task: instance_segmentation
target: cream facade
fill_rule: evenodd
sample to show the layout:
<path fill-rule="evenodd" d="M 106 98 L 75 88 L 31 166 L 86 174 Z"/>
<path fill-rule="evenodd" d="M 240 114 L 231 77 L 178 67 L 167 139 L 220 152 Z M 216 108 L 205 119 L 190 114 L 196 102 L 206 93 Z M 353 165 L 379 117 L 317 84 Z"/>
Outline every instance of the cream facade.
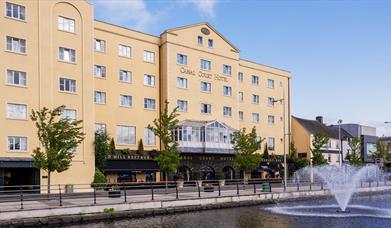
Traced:
<path fill-rule="evenodd" d="M 203 23 L 166 30 L 159 37 L 99 21 L 94 20 L 93 6 L 86 1 L 70 0 L 55 0 L 51 1 L 37 0 L 26 1 L 18 0 L 2 0 L 0 10 L 4 16 L 0 18 L 0 35 L 3 40 L 3 49 L 0 53 L 0 69 L 3 74 L 3 81 L 0 85 L 0 149 L 0 159 L 8 164 L 0 168 L 0 179 L 3 184 L 21 184 L 11 182 L 24 171 L 32 169 L 31 151 L 39 145 L 34 124 L 29 119 L 30 112 L 44 107 L 53 108 L 65 104 L 64 116 L 83 120 L 83 129 L 87 137 L 75 152 L 75 157 L 70 169 L 53 177 L 53 184 L 84 184 L 92 182 L 94 171 L 94 155 L 93 138 L 95 129 L 105 129 L 115 141 L 117 150 L 136 150 L 141 138 L 146 151 L 160 150 L 160 142 L 145 128 L 158 116 L 165 100 L 169 101 L 169 109 L 180 106 L 181 129 L 176 132 L 176 138 L 180 143 L 185 161 L 191 155 L 199 155 L 201 165 L 217 172 L 207 160 L 220 159 L 212 156 L 217 154 L 233 156 L 230 141 L 232 132 L 241 128 L 250 129 L 255 126 L 260 137 L 267 139 L 270 153 L 283 155 L 284 135 L 290 133 L 290 72 L 240 59 L 240 50 L 207 23 Z M 45 185 L 47 179 L 45 172 L 35 170 L 25 183 Z M 139 174 L 135 174 L 137 180 L 145 181 L 146 177 Z M 153 179 L 159 180 L 159 172 L 155 170 Z M 290 143 L 286 136 L 286 149 Z M 282 98 L 282 102 L 272 102 Z M 220 172 L 227 167 L 220 167 Z"/>

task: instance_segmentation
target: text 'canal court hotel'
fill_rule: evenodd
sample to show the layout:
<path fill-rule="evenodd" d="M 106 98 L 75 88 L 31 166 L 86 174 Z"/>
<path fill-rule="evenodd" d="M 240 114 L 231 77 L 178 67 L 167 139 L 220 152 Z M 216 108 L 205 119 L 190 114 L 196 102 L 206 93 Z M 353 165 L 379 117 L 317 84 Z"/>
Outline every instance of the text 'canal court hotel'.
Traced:
<path fill-rule="evenodd" d="M 45 107 L 54 108 L 61 105 L 67 105 L 62 115 L 72 119 L 82 119 L 87 139 L 76 149 L 72 168 L 62 173 L 53 175 L 53 184 L 91 183 L 94 172 L 94 130 L 105 130 L 113 137 L 118 151 L 108 159 L 105 169 L 110 181 L 137 181 L 160 180 L 160 172 L 153 158 L 160 149 L 159 141 L 146 127 L 158 116 L 164 100 L 168 100 L 170 109 L 179 107 L 180 126 L 174 134 L 179 143 L 182 154 L 179 170 L 186 179 L 211 179 L 239 177 L 239 172 L 233 168 L 233 151 L 230 143 L 233 131 L 243 128 L 250 130 L 254 125 L 259 135 L 266 140 L 270 153 L 283 155 L 283 123 L 286 122 L 286 132 L 290 131 L 290 72 L 241 59 L 237 48 L 206 22 L 167 30 L 159 36 L 151 35 L 99 21 L 94 20 L 93 6 L 86 1 L 34 0 L 25 1 L 3 0 L 0 6 L 0 33 L 3 44 L 0 53 L 0 70 L 3 79 L 0 88 L 0 185 L 23 184 L 46 184 L 46 173 L 33 169 L 31 151 L 39 145 L 34 124 L 29 118 L 31 110 Z M 141 154 L 134 152 L 123 154 L 124 149 L 137 150 L 139 139 L 143 140 L 145 153 Z M 282 104 L 273 100 L 284 98 L 286 106 L 285 112 Z"/>

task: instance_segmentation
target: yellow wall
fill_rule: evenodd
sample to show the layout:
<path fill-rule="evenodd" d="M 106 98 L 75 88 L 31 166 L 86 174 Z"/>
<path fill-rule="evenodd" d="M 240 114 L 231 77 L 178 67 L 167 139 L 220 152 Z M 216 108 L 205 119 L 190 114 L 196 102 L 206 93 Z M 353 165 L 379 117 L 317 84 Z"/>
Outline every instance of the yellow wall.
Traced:
<path fill-rule="evenodd" d="M 307 154 L 307 158 L 310 159 L 312 155 L 311 154 L 311 147 L 312 137 L 306 129 L 293 117 L 292 118 L 292 142 L 294 143 L 297 150 L 297 153 L 305 153 Z"/>

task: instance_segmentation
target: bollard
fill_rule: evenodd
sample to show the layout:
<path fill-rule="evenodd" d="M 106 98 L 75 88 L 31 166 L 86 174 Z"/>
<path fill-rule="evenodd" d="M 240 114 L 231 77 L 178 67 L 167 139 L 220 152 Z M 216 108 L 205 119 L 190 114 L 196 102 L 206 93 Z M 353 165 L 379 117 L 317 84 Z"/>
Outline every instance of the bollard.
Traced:
<path fill-rule="evenodd" d="M 220 198 L 221 194 L 221 188 L 219 183 L 218 188 L 218 195 Z"/>
<path fill-rule="evenodd" d="M 237 195 L 239 195 L 239 187 L 238 183 L 236 183 L 237 189 Z"/>
<path fill-rule="evenodd" d="M 297 182 L 297 191 L 299 191 L 299 182 Z"/>
<path fill-rule="evenodd" d="M 61 187 L 59 183 L 59 198 L 60 206 L 62 206 L 62 200 Z"/>
<path fill-rule="evenodd" d="M 154 190 L 152 182 L 151 183 L 151 195 L 153 201 L 154 199 Z"/>
<path fill-rule="evenodd" d="M 126 186 L 124 189 L 124 202 L 127 203 L 127 197 Z"/>
<path fill-rule="evenodd" d="M 176 199 L 179 199 L 178 190 L 178 186 L 176 184 Z"/>
<path fill-rule="evenodd" d="M 24 209 L 23 204 L 23 190 L 21 185 L 20 188 L 20 195 L 21 209 Z"/>
<path fill-rule="evenodd" d="M 323 190 L 323 182 L 321 182 L 321 190 Z"/>
<path fill-rule="evenodd" d="M 269 183 L 269 192 L 272 192 L 272 186 L 270 182 Z"/>
<path fill-rule="evenodd" d="M 200 190 L 200 186 L 197 182 L 198 192 L 198 197 L 200 198 L 201 197 Z"/>
<path fill-rule="evenodd" d="M 94 197 L 94 204 L 96 204 L 96 189 L 94 186 L 93 190 L 94 189 L 93 195 Z"/>
<path fill-rule="evenodd" d="M 285 193 L 287 189 L 286 190 L 287 186 L 287 183 L 285 183 L 284 179 L 283 182 L 283 188 Z"/>
<path fill-rule="evenodd" d="M 253 187 L 253 191 L 255 195 L 256 193 L 256 184 L 254 182 Z"/>

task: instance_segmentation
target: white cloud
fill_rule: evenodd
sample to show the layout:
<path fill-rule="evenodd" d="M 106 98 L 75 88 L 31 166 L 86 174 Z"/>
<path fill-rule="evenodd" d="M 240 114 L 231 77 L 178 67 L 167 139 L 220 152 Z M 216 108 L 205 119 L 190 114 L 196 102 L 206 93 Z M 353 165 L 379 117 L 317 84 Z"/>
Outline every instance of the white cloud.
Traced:
<path fill-rule="evenodd" d="M 91 0 L 95 7 L 96 12 L 98 17 L 103 19 L 111 23 L 122 25 L 130 26 L 137 30 L 148 30 L 148 28 L 154 21 L 157 17 L 153 17 L 153 13 L 148 10 L 144 1 L 145 0 Z"/>
<path fill-rule="evenodd" d="M 188 0 L 190 3 L 197 7 L 198 10 L 202 15 L 210 17 L 214 17 L 215 15 L 215 5 L 217 4 L 217 0 Z"/>

